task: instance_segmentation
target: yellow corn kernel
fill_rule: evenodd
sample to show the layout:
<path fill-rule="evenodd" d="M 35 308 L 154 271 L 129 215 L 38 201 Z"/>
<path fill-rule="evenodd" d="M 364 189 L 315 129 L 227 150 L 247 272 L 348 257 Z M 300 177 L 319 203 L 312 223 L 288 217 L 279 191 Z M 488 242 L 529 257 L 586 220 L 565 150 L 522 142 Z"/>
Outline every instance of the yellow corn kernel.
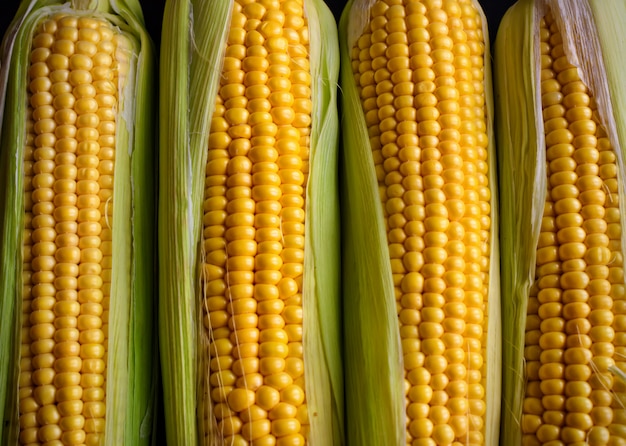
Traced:
<path fill-rule="evenodd" d="M 396 442 L 406 444 L 466 444 L 493 436 L 486 413 L 488 376 L 491 371 L 488 356 L 489 307 L 497 302 L 490 291 L 492 243 L 491 185 L 493 178 L 489 149 L 488 120 L 484 52 L 483 19 L 475 4 L 467 1 L 401 2 L 381 0 L 371 3 L 367 20 L 346 13 L 348 30 L 351 76 L 359 96 L 376 175 L 384 225 L 402 350 L 405 402 L 406 430 Z M 354 429 L 362 436 L 358 441 L 372 441 L 361 426 Z M 370 423 L 369 419 L 360 419 L 361 425 Z"/>
<path fill-rule="evenodd" d="M 294 384 L 286 370 L 299 379 L 303 376 L 301 351 L 290 346 L 285 326 L 302 327 L 302 304 L 287 301 L 302 292 L 302 276 L 304 256 L 304 239 L 301 226 L 305 222 L 304 195 L 307 175 L 302 166 L 307 162 L 309 149 L 300 142 L 310 126 L 311 97 L 299 97 L 297 105 L 293 89 L 310 85 L 310 75 L 299 69 L 308 64 L 299 54 L 307 54 L 308 40 L 301 28 L 307 26 L 301 2 L 277 2 L 264 4 L 235 1 L 233 7 L 241 12 L 232 16 L 225 57 L 239 59 L 241 64 L 224 64 L 209 140 L 204 205 L 204 233 L 225 235 L 204 240 L 205 282 L 205 325 L 208 340 L 214 338 L 219 327 L 228 327 L 231 331 L 229 348 L 214 348 L 219 365 L 208 377 L 214 399 L 201 404 L 227 406 L 229 411 L 215 411 L 219 436 L 262 444 L 292 435 L 300 435 L 306 431 L 294 415 L 278 423 L 269 421 L 274 408 L 284 403 L 296 409 L 305 407 L 304 387 Z M 221 280 L 209 272 L 222 268 L 222 259 L 214 255 L 222 250 L 227 253 L 225 279 Z M 236 292 L 237 287 L 247 286 L 253 292 L 247 298 Z M 288 44 L 286 39 L 277 37 L 281 32 L 289 33 L 295 40 Z M 271 18 L 279 13 L 286 19 L 278 21 Z M 233 423 L 237 416 L 243 423 Z"/>
<path fill-rule="evenodd" d="M 501 203 L 517 203 L 502 207 L 505 258 L 516 251 L 515 261 L 503 261 L 503 291 L 511 296 L 503 308 L 510 324 L 504 332 L 504 343 L 511 346 L 504 361 L 521 374 L 504 374 L 504 405 L 513 409 L 504 415 L 502 441 L 513 444 L 560 443 L 564 444 L 623 443 L 626 438 L 623 419 L 620 414 L 623 360 L 621 356 L 624 326 L 619 323 L 623 306 L 623 276 L 619 178 L 623 169 L 622 159 L 621 105 L 615 108 L 610 104 L 622 103 L 614 86 L 622 82 L 613 62 L 618 47 L 612 45 L 606 28 L 625 19 L 626 10 L 605 9 L 603 5 L 575 1 L 565 6 L 540 1 L 511 8 L 496 39 L 497 95 L 506 125 L 501 127 L 502 175 L 501 187 L 507 190 Z M 516 46 L 528 38 L 533 42 L 534 55 L 524 50 L 508 58 L 505 54 L 507 42 Z M 522 84 L 532 76 L 531 80 L 515 93 L 518 99 L 513 100 L 506 86 Z M 581 41 L 593 42 L 597 50 L 593 51 Z M 517 174 L 531 171 L 526 182 Z M 526 135 L 523 143 L 512 134 Z M 519 304 L 517 315 L 510 311 Z M 530 27 L 535 31 L 522 37 Z M 579 29 L 573 23 L 586 23 Z M 530 70 L 516 70 L 523 65 Z"/>
<path fill-rule="evenodd" d="M 553 65 L 547 64 L 542 68 L 554 71 L 556 78 L 542 81 L 542 91 L 563 91 L 565 95 L 559 103 L 560 108 L 544 103 L 544 110 L 556 110 L 550 120 L 545 120 L 546 152 L 556 154 L 556 148 L 574 142 L 573 150 L 551 159 L 548 172 L 545 214 L 556 218 L 556 227 L 549 227 L 539 236 L 557 250 L 554 272 L 548 274 L 545 266 L 538 267 L 531 299 L 539 298 L 538 315 L 542 333 L 539 345 L 544 350 L 539 358 L 527 363 L 527 370 L 537 363 L 538 375 L 528 373 L 527 396 L 534 382 L 540 383 L 540 394 L 542 409 L 531 425 L 523 426 L 522 433 L 535 435 L 538 441 L 548 441 L 558 436 L 567 443 L 584 442 L 597 423 L 604 423 L 604 414 L 611 402 L 592 401 L 590 392 L 604 390 L 607 382 L 590 379 L 606 373 L 615 363 L 613 341 L 615 333 L 611 308 L 618 297 L 610 291 L 612 282 L 608 266 L 619 252 L 611 250 L 606 232 L 605 207 L 618 206 L 607 199 L 603 182 L 615 177 L 615 158 L 604 156 L 600 165 L 600 148 L 607 154 L 612 153 L 612 148 L 597 118 L 595 104 L 575 69 L 566 63 L 562 52 L 561 38 L 553 16 L 550 12 L 541 20 L 541 53 L 554 59 Z M 540 298 L 542 291 L 549 289 L 559 290 L 553 299 Z M 563 423 L 553 424 L 555 411 L 562 414 Z M 590 342 L 583 342 L 585 332 L 591 335 Z M 551 130 L 557 118 L 560 130 Z M 578 135 L 590 135 L 583 142 Z M 608 173 L 605 178 L 600 173 L 603 168 Z M 543 409 L 551 415 L 542 418 Z M 537 266 L 541 262 L 538 252 Z"/>
<path fill-rule="evenodd" d="M 32 186 L 26 193 L 36 194 L 40 187 L 69 191 L 56 195 L 50 195 L 36 208 L 26 208 L 34 220 L 47 212 L 41 207 L 46 203 L 60 204 L 54 211 L 54 219 L 48 223 L 56 238 L 56 249 L 50 252 L 55 261 L 44 264 L 46 268 L 54 268 L 56 291 L 49 297 L 56 297 L 57 302 L 48 314 L 56 330 L 48 334 L 40 329 L 43 320 L 32 305 L 28 326 L 37 341 L 53 335 L 52 349 L 32 354 L 28 352 L 22 357 L 37 365 L 34 372 L 46 370 L 40 359 L 46 351 L 54 353 L 54 373 L 34 387 L 35 402 L 44 407 L 48 404 L 82 400 L 83 396 L 82 386 L 64 384 L 65 380 L 58 380 L 55 387 L 44 384 L 58 375 L 73 373 L 88 372 L 92 369 L 104 375 L 104 365 L 89 364 L 105 355 L 106 331 L 92 342 L 80 345 L 81 333 L 89 333 L 90 327 L 101 327 L 103 322 L 86 322 L 91 312 L 88 302 L 81 305 L 80 295 L 88 295 L 102 290 L 101 275 L 111 276 L 100 267 L 101 251 L 94 257 L 89 253 L 92 248 L 80 249 L 81 244 L 98 236 L 100 232 L 86 227 L 87 222 L 100 222 L 99 201 L 91 188 L 86 187 L 100 160 L 81 148 L 89 148 L 85 143 L 58 145 L 55 158 L 46 158 L 45 144 L 54 144 L 54 133 L 57 126 L 95 127 L 99 121 L 91 118 L 97 110 L 110 121 L 114 133 L 116 114 L 99 107 L 94 98 L 98 93 L 98 88 L 85 89 L 87 80 L 77 78 L 85 67 L 92 69 L 95 62 L 87 55 L 74 53 L 74 49 L 86 41 L 78 40 L 75 45 L 62 45 L 65 34 L 79 34 L 82 29 L 107 28 L 108 24 L 101 20 L 80 20 L 85 28 L 78 28 L 71 16 L 58 14 L 42 23 L 33 40 L 32 55 L 45 52 L 37 43 L 52 44 L 52 50 L 40 62 L 54 67 L 56 54 L 70 58 L 66 73 L 70 81 L 48 82 L 44 91 L 50 91 L 50 102 L 55 103 L 54 118 L 47 128 L 34 128 L 34 158 L 26 158 L 25 162 L 43 166 L 48 162 L 49 184 L 36 179 L 41 175 L 33 177 Z M 40 429 L 40 440 L 48 441 L 72 438 L 77 441 L 98 442 L 104 431 L 95 429 L 85 433 L 82 415 L 60 414 L 51 425 L 47 421 L 32 427 Z M 44 87 L 43 78 L 30 77 L 31 109 L 33 116 L 40 115 L 48 106 L 35 98 L 43 92 L 36 88 Z M 27 249 L 34 253 L 32 264 L 39 264 L 41 248 L 53 244 L 44 242 L 28 245 Z M 104 410 L 83 412 L 94 421 L 94 425 L 103 424 Z M 111 111 L 116 104 L 116 96 L 111 94 L 107 110 Z M 111 35 L 105 32 L 100 38 L 103 42 L 110 41 Z M 95 314 L 99 321 L 102 314 L 102 305 L 92 304 L 99 306 Z M 93 274 L 88 265 L 91 257 L 95 260 Z M 77 186 L 57 188 L 55 184 L 64 185 L 71 182 Z M 74 146 L 76 155 L 63 150 Z M 56 33 L 47 33 L 44 28 L 56 28 Z M 28 287 L 38 287 L 38 282 L 28 282 Z M 54 92 L 60 92 L 59 101 L 55 99 Z M 111 81 L 115 82 L 115 75 L 111 74 Z M 51 417 L 42 415 L 42 421 Z M 98 225 L 107 223 L 104 218 Z"/>
<path fill-rule="evenodd" d="M 118 55 L 126 50 L 124 39 L 117 38 L 108 22 L 102 19 L 83 17 L 79 18 L 67 13 L 57 13 L 41 19 L 32 38 L 28 89 L 27 145 L 24 158 L 25 230 L 30 235 L 24 239 L 23 289 L 23 329 L 19 392 L 20 442 L 24 444 L 36 441 L 64 444 L 100 444 L 104 434 L 106 353 L 107 340 L 106 319 L 110 294 L 111 253 L 101 250 L 102 242 L 111 240 L 112 206 L 100 208 L 112 195 L 115 140 L 102 150 L 91 134 L 115 134 L 118 102 L 117 92 L 118 72 L 110 67 L 113 60 L 121 71 L 124 62 L 116 56 L 105 58 L 98 55 L 94 40 Z M 94 82 L 88 71 L 98 69 L 98 78 L 107 81 Z M 89 387 L 85 386 L 81 377 L 91 376 Z M 100 173 L 108 175 L 108 181 L 104 181 Z"/>
<path fill-rule="evenodd" d="M 184 254 L 175 238 L 164 237 L 158 242 L 181 254 L 200 275 L 193 282 L 164 266 L 178 256 L 163 257 L 164 300 L 161 314 L 171 315 L 171 321 L 161 317 L 162 328 L 180 341 L 164 347 L 164 391 L 170 404 L 166 405 L 168 442 L 226 443 L 240 445 L 303 444 L 307 442 L 336 443 L 343 437 L 341 399 L 338 342 L 322 342 L 323 337 L 337 338 L 339 318 L 336 312 L 339 267 L 334 238 L 337 206 L 325 200 L 339 188 L 335 177 L 327 174 L 336 169 L 335 143 L 337 128 L 335 85 L 338 73 L 338 51 L 332 15 L 322 0 L 230 0 L 208 5 L 172 2 L 165 6 L 173 20 L 164 24 L 164 35 L 169 35 L 162 54 L 173 61 L 184 55 L 192 63 L 162 63 L 162 70 L 173 74 L 161 76 L 163 101 L 185 100 L 182 109 L 199 112 L 161 113 L 163 139 L 176 150 L 160 150 L 167 159 L 184 146 L 172 142 L 179 137 L 170 131 L 180 128 L 188 136 L 196 162 L 182 166 L 190 179 L 181 190 L 189 199 L 171 203 L 174 208 L 190 206 L 186 212 L 162 212 L 163 226 L 181 234 L 192 227 L 173 222 L 186 214 L 194 219 L 193 248 Z M 172 174 L 160 175 L 164 192 L 179 181 Z M 225 26 L 206 27 L 199 24 L 217 20 Z M 189 297 L 183 307 L 177 303 L 181 292 Z M 180 410 L 192 401 L 197 411 Z M 316 417 L 308 417 L 309 406 L 316 407 Z M 207 93 L 198 96 L 192 83 Z M 177 165 L 182 158 L 177 155 L 170 160 Z M 322 203 L 331 213 L 320 213 Z M 310 336 L 303 342 L 303 331 Z M 333 80 L 329 85 L 319 79 Z M 321 229 L 325 236 L 314 235 Z"/>

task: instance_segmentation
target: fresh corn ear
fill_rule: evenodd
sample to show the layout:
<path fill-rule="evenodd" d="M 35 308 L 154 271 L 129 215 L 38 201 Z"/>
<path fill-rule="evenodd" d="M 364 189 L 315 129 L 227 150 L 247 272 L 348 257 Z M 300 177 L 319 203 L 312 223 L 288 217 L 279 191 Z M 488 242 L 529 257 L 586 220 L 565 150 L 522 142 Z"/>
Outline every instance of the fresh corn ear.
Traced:
<path fill-rule="evenodd" d="M 167 442 L 173 445 L 343 445 L 343 393 L 340 339 L 338 185 L 338 122 L 336 99 L 339 58 L 335 21 L 322 0 L 169 1 L 165 8 L 161 55 L 159 252 L 160 256 L 160 331 Z"/>
<path fill-rule="evenodd" d="M 503 316 L 504 374 L 502 445 L 565 444 L 615 445 L 626 444 L 626 383 L 622 377 L 626 368 L 626 291 L 623 268 L 624 248 L 623 220 L 624 196 L 624 149 L 626 142 L 626 102 L 622 52 L 625 45 L 626 5 L 622 1 L 519 1 L 504 15 L 495 45 L 496 89 L 499 123 L 498 133 L 501 191 Z"/>
<path fill-rule="evenodd" d="M 138 1 L 110 2 L 24 1 L 3 42 L 1 98 L 4 105 L 0 151 L 0 310 L 0 443 L 5 445 L 24 444 L 75 445 L 143 445 L 151 442 L 156 389 L 156 350 L 154 321 L 155 213 L 153 140 L 151 136 L 154 58 Z"/>
<path fill-rule="evenodd" d="M 477 1 L 463 0 L 401 1 L 391 0 L 353 0 L 347 4 L 340 23 L 342 51 L 343 165 L 344 298 L 347 439 L 359 445 L 441 445 L 476 444 L 497 445 L 500 402 L 500 335 L 498 234 L 489 55 L 486 21 Z"/>

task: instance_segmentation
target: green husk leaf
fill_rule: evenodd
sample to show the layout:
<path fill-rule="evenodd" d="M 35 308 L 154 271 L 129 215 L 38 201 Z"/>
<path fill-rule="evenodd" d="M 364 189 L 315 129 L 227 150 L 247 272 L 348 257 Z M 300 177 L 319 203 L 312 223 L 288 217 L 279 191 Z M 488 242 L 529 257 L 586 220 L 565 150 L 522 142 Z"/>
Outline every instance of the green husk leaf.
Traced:
<path fill-rule="evenodd" d="M 198 444 L 200 432 L 197 421 L 199 377 L 198 368 L 200 340 L 198 334 L 202 327 L 200 305 L 199 249 L 201 237 L 202 206 L 204 189 L 204 173 L 207 157 L 206 142 L 208 138 L 209 123 L 213 113 L 220 73 L 223 45 L 230 16 L 230 2 L 195 2 L 171 0 L 166 2 L 162 34 L 160 96 L 160 156 L 159 245 L 160 316 L 159 320 L 167 439 L 169 444 Z"/>
<path fill-rule="evenodd" d="M 491 51 L 487 19 L 479 2 L 472 1 L 481 18 L 485 46 L 484 53 L 484 80 L 483 85 L 485 93 L 486 124 L 489 141 L 487 149 L 488 153 L 488 179 L 491 193 L 490 210 L 491 227 L 489 237 L 490 250 L 489 291 L 487 309 L 488 321 L 487 325 L 486 366 L 486 378 L 485 382 L 486 390 L 485 445 L 496 446 L 501 444 L 499 427 L 501 419 L 502 376 L 504 364 L 503 357 L 502 332 L 503 328 L 502 317 L 501 271 L 500 224 L 500 193 L 498 181 L 497 147 L 495 124 L 495 118 L 493 87 L 494 81 L 492 73 Z"/>
<path fill-rule="evenodd" d="M 398 318 L 383 212 L 365 117 L 350 64 L 352 49 L 369 20 L 369 10 L 375 0 L 350 0 L 343 12 L 340 23 L 340 36 L 342 67 L 341 84 L 343 113 L 342 192 L 344 330 L 346 389 L 347 437 L 356 444 L 380 446 L 406 443 L 406 424 L 403 361 Z M 487 410 L 485 422 L 485 445 L 497 445 L 500 414 L 501 373 L 499 244 L 498 239 L 498 204 L 495 146 L 494 142 L 492 86 L 490 59 L 485 56 L 484 61 L 488 145 L 489 179 L 491 189 L 490 272 L 488 313 L 487 376 Z M 485 54 L 489 54 L 487 22 L 479 3 L 474 0 L 473 5 L 481 16 L 485 43 Z"/>
<path fill-rule="evenodd" d="M 202 207 L 209 126 L 215 104 L 233 1 L 211 2 L 166 1 L 161 57 L 160 152 L 161 165 L 159 218 L 160 276 L 160 327 L 167 439 L 169 444 L 220 444 L 220 438 L 212 429 L 215 425 L 210 404 L 204 404 L 203 395 L 209 385 L 206 360 L 207 341 L 202 320 Z M 332 16 L 322 1 L 305 1 L 305 11 L 310 16 L 312 87 L 314 97 L 309 186 L 307 190 L 307 214 L 305 259 L 304 332 L 307 401 L 311 420 L 311 440 L 321 444 L 342 444 L 343 393 L 340 360 L 339 241 L 337 187 L 337 143 L 338 121 L 336 107 L 336 92 L 338 65 L 336 33 Z M 213 425 L 205 426 L 202 419 L 213 420 Z"/>
<path fill-rule="evenodd" d="M 193 386 L 195 374 L 194 361 L 196 354 L 193 336 L 195 320 L 188 309 L 193 309 L 193 274 L 185 251 L 188 233 L 173 230 L 186 222 L 188 201 L 185 192 L 188 184 L 182 180 L 188 177 L 186 159 L 177 153 L 188 146 L 188 81 L 189 39 L 188 24 L 190 12 L 189 1 L 168 1 L 165 5 L 161 49 L 160 55 L 159 104 L 159 205 L 158 209 L 159 285 L 159 336 L 162 373 L 164 410 L 167 442 L 174 445 L 177 438 L 187 438 L 188 444 L 197 444 L 197 432 Z M 183 186 L 178 187 L 177 179 Z"/>
<path fill-rule="evenodd" d="M 520 0 L 508 10 L 502 20 L 496 39 L 494 60 L 498 117 L 498 135 L 502 233 L 501 238 L 502 255 L 503 331 L 503 413 L 501 431 L 502 443 L 514 446 L 522 444 L 521 418 L 525 389 L 524 337 L 529 293 L 535 279 L 536 253 L 547 191 L 547 169 L 545 141 L 541 107 L 539 44 L 539 21 L 549 6 L 561 32 L 565 52 L 598 105 L 598 113 L 616 153 L 620 194 L 620 206 L 624 207 L 624 167 L 622 150 L 624 138 L 623 109 L 624 88 L 618 67 L 619 49 L 623 48 L 624 38 L 619 36 L 626 22 L 626 7 L 615 2 L 576 0 Z"/>
<path fill-rule="evenodd" d="M 308 19 L 310 39 L 309 45 L 313 103 L 310 160 L 310 173 L 306 190 L 306 207 L 303 309 L 304 316 L 303 327 L 304 357 L 307 403 L 311 426 L 309 440 L 312 445 L 344 445 L 344 397 L 341 338 L 340 241 L 338 171 L 338 150 L 339 120 L 337 108 L 337 90 L 339 71 L 339 49 L 336 23 L 328 7 L 320 0 L 305 0 L 305 13 Z"/>
<path fill-rule="evenodd" d="M 151 103 L 153 96 L 152 71 L 154 60 L 152 44 L 144 28 L 139 3 L 135 0 L 116 2 L 112 4 L 90 4 L 88 10 L 53 0 L 23 1 L 3 45 L 7 63 L 11 69 L 8 77 L 2 127 L 0 173 L 6 187 L 0 208 L 3 215 L 0 237 L 0 278 L 2 315 L 12 314 L 11 323 L 3 323 L 2 345 L 9 345 L 0 355 L 10 351 L 10 356 L 0 358 L 0 373 L 7 378 L 0 390 L 1 417 L 0 436 L 2 444 L 16 444 L 18 435 L 17 402 L 20 333 L 22 314 L 16 311 L 21 305 L 22 235 L 24 222 L 23 163 L 25 141 L 27 68 L 32 35 L 40 19 L 60 10 L 105 18 L 126 35 L 133 55 L 126 85 L 120 97 L 116 139 L 117 145 L 114 184 L 112 293 L 110 301 L 107 376 L 106 444 L 148 444 L 153 440 L 152 435 L 158 376 L 153 365 L 157 354 L 153 321 L 156 290 L 153 279 L 156 254 L 154 247 L 154 222 L 155 200 L 152 122 L 154 108 Z"/>
<path fill-rule="evenodd" d="M 598 24 L 595 29 L 601 50 L 604 72 L 608 86 L 608 97 L 604 101 L 610 101 L 611 114 L 612 120 L 608 123 L 610 127 L 610 132 L 615 134 L 614 138 L 618 139 L 621 149 L 617 154 L 621 159 L 620 166 L 622 166 L 625 155 L 624 150 L 626 146 L 626 82 L 624 82 L 623 55 L 623 50 L 626 46 L 626 34 L 622 31 L 626 25 L 626 4 L 621 2 L 590 0 L 589 7 L 595 23 Z M 622 186 L 625 172 L 620 168 L 618 172 L 618 177 Z M 620 208 L 625 209 L 624 205 L 620 200 Z M 626 195 L 622 192 L 621 197 L 626 199 Z"/>
<path fill-rule="evenodd" d="M 127 285 L 131 291 L 127 308 L 118 308 L 120 316 L 116 321 L 128 325 L 128 338 L 120 338 L 120 344 L 127 344 L 127 354 L 119 358 L 120 366 L 128 369 L 127 382 L 124 390 L 117 388 L 119 413 L 115 407 L 107 406 L 107 417 L 115 421 L 107 424 L 106 444 L 126 444 L 141 445 L 154 444 L 157 440 L 154 434 L 156 428 L 155 417 L 158 387 L 158 351 L 156 318 L 157 312 L 157 286 L 154 276 L 157 266 L 156 233 L 156 186 L 157 151 L 154 125 L 156 118 L 155 76 L 156 62 L 153 44 L 146 30 L 139 0 L 111 0 L 111 7 L 128 25 L 139 45 L 136 56 L 134 88 L 124 93 L 125 106 L 122 113 L 128 118 L 125 123 L 129 128 L 128 152 L 129 156 L 129 177 L 125 180 L 129 186 L 129 205 L 128 214 L 114 208 L 114 218 L 125 219 L 131 222 L 131 239 L 129 244 L 114 241 L 114 248 L 132 246 L 130 257 L 130 281 Z M 118 382 L 112 362 L 108 372 L 108 382 Z M 109 330 L 116 334 L 123 332 L 113 329 L 111 324 Z M 115 429 L 119 429 L 118 436 L 110 435 Z M 124 428 L 115 428 L 118 424 Z"/>
<path fill-rule="evenodd" d="M 367 21 L 369 8 L 353 0 L 347 3 L 339 23 L 341 52 L 341 82 L 343 123 L 342 134 L 343 144 L 341 164 L 342 235 L 342 285 L 344 305 L 344 361 L 346 396 L 346 438 L 358 445 L 371 445 L 406 444 L 402 361 L 399 327 L 382 209 L 367 129 L 359 95 L 349 63 L 351 49 L 365 22 L 359 23 L 359 17 Z"/>
<path fill-rule="evenodd" d="M 501 261 L 502 284 L 503 361 L 502 441 L 506 444 L 514 445 L 520 444 L 521 436 L 518 428 L 522 402 L 521 395 L 516 391 L 523 382 L 523 344 L 527 298 L 534 275 L 535 251 L 545 195 L 534 196 L 534 190 L 546 190 L 545 170 L 539 170 L 539 166 L 526 168 L 521 166 L 537 166 L 537 141 L 541 136 L 537 131 L 537 124 L 534 112 L 538 98 L 534 88 L 535 72 L 529 68 L 536 50 L 531 35 L 533 28 L 533 17 L 532 0 L 524 0 L 516 3 L 503 17 L 496 37 L 494 65 L 498 120 L 498 156 L 500 183 Z"/>

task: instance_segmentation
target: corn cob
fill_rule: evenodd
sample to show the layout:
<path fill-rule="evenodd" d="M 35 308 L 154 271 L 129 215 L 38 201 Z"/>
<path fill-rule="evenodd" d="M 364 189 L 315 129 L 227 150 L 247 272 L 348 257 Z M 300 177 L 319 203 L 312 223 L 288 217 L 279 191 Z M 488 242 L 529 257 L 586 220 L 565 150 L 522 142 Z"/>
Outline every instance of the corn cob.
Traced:
<path fill-rule="evenodd" d="M 339 343 L 339 299 L 336 87 L 338 72 L 338 47 L 333 17 L 321 1 L 298 0 L 234 1 L 216 2 L 166 2 L 161 59 L 161 146 L 160 259 L 161 299 L 160 314 L 167 437 L 170 444 L 294 445 L 342 443 L 342 383 Z M 193 29 L 188 28 L 190 6 L 193 10 Z"/>
<path fill-rule="evenodd" d="M 620 208 L 624 208 L 623 165 L 624 117 L 620 97 L 623 74 L 614 61 L 624 43 L 616 41 L 616 32 L 626 24 L 626 8 L 622 4 L 590 1 L 549 1 L 519 1 L 504 16 L 496 41 L 496 82 L 500 120 L 499 135 L 503 235 L 503 259 L 516 258 L 503 262 L 503 293 L 510 297 L 505 300 L 503 320 L 507 321 L 503 342 L 510 346 L 503 359 L 517 373 L 504 375 L 503 443 L 514 445 L 555 444 L 626 444 L 625 381 L 620 377 L 626 369 L 624 316 L 626 298 L 624 281 L 622 221 Z M 512 95 L 509 91 L 512 85 L 524 89 Z M 513 46 L 525 51 L 511 52 Z"/>
<path fill-rule="evenodd" d="M 111 8 L 104 3 L 65 5 L 59 2 L 23 2 L 3 44 L 3 71 L 3 119 L 0 167 L 3 194 L 0 225 L 0 306 L 4 319 L 1 335 L 0 440 L 3 444 L 101 444 L 144 444 L 150 441 L 156 384 L 151 362 L 156 354 L 151 320 L 154 291 L 151 281 L 154 253 L 151 227 L 154 210 L 149 152 L 152 139 L 149 133 L 152 50 L 138 3 L 130 2 Z"/>
<path fill-rule="evenodd" d="M 344 139 L 344 180 L 346 244 L 344 270 L 348 438 L 361 445 L 401 445 L 497 444 L 499 412 L 499 297 L 496 206 L 490 96 L 489 53 L 485 20 L 479 5 L 472 1 L 356 1 L 347 5 L 341 20 L 343 110 L 345 114 Z"/>

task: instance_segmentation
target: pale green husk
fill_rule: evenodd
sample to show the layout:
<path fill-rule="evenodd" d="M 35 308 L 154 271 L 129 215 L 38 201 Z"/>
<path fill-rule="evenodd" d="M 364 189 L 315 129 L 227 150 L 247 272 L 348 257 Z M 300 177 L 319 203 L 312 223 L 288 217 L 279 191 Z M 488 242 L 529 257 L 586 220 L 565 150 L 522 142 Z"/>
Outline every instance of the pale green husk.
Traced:
<path fill-rule="evenodd" d="M 565 50 L 572 63 L 579 68 L 579 74 L 598 104 L 598 111 L 616 152 L 620 193 L 620 207 L 624 207 L 624 175 L 623 150 L 626 135 L 625 106 L 626 92 L 623 80 L 622 51 L 626 42 L 623 32 L 626 21 L 626 5 L 622 2 L 599 0 L 520 0 L 508 10 L 501 22 L 496 39 L 494 60 L 498 121 L 497 135 L 501 199 L 501 239 L 503 314 L 503 407 L 501 432 L 502 444 L 517 446 L 522 444 L 521 418 L 525 387 L 524 364 L 524 336 L 529 292 L 535 277 L 536 252 L 547 190 L 546 153 L 541 107 L 539 45 L 539 21 L 548 6 L 554 15 L 563 38 Z"/>
<path fill-rule="evenodd" d="M 343 12 L 340 21 L 342 114 L 344 125 L 342 131 L 343 148 L 342 153 L 342 257 L 344 313 L 344 365 L 346 380 L 346 435 L 351 444 L 376 446 L 405 444 L 405 416 L 401 348 L 392 277 L 380 200 L 367 129 L 358 92 L 349 63 L 352 44 L 348 31 L 354 16 L 370 9 L 358 8 L 358 3 L 350 0 Z"/>
<path fill-rule="evenodd" d="M 546 190 L 545 169 L 537 173 L 537 146 L 540 136 L 536 129 L 535 103 L 537 94 L 533 87 L 535 75 L 534 71 L 530 69 L 535 51 L 530 33 L 533 25 L 532 0 L 517 2 L 503 17 L 495 43 L 494 69 L 496 108 L 498 115 L 498 158 L 500 179 L 501 269 L 502 276 L 503 368 L 502 437 L 504 444 L 514 446 L 522 443 L 519 428 L 522 397 L 517 390 L 523 383 L 523 363 L 524 329 L 527 298 L 534 275 L 534 266 L 540 219 L 543 211 L 541 196 L 534 198 L 534 191 Z"/>
<path fill-rule="evenodd" d="M 342 67 L 341 80 L 343 124 L 342 179 L 342 196 L 344 329 L 346 389 L 346 435 L 351 444 L 363 446 L 380 446 L 406 444 L 406 423 L 402 352 L 396 303 L 383 212 L 368 133 L 360 98 L 350 63 L 352 49 L 369 20 L 369 10 L 376 0 L 350 0 L 343 12 L 340 23 L 340 36 Z M 487 355 L 487 412 L 485 422 L 485 445 L 497 445 L 500 415 L 501 373 L 499 248 L 498 243 L 498 203 L 491 89 L 491 69 L 489 57 L 485 57 L 485 76 L 486 108 L 487 112 L 489 180 L 491 188 L 491 213 L 489 306 L 486 312 L 489 316 Z M 486 19 L 478 2 L 474 1 L 474 6 L 482 17 L 486 55 L 490 53 Z"/>
<path fill-rule="evenodd" d="M 206 349 L 201 318 L 202 207 L 209 127 L 214 108 L 230 19 L 232 1 L 167 0 L 165 8 L 162 37 L 160 83 L 160 187 L 159 217 L 160 281 L 160 338 L 167 440 L 169 444 L 202 445 L 207 434 L 211 444 L 222 444 L 218 434 L 211 430 L 204 432 L 205 426 L 198 421 L 205 418 L 213 421 L 210 404 L 204 404 L 202 396 L 208 385 L 207 359 L 201 355 Z M 313 105 L 309 181 L 307 185 L 304 290 L 304 357 L 307 401 L 311 423 L 310 440 L 312 445 L 334 445 L 343 443 L 343 379 L 341 365 L 339 264 L 339 217 L 337 176 L 338 146 L 338 121 L 336 92 L 339 60 L 335 22 L 330 12 L 321 0 L 304 0 L 309 23 Z"/>
<path fill-rule="evenodd" d="M 156 360 L 157 356 L 155 313 L 156 286 L 154 280 L 156 261 L 155 238 L 155 168 L 154 138 L 152 132 L 154 107 L 153 76 L 155 62 L 152 44 L 146 30 L 138 0 L 90 2 L 71 4 L 55 0 L 23 1 L 3 42 L 2 71 L 0 78 L 0 96 L 4 101 L 0 156 L 0 287 L 0 313 L 4 317 L 0 329 L 0 429 L 0 444 L 16 444 L 19 424 L 17 406 L 19 353 L 21 318 L 22 230 L 24 223 L 23 174 L 23 156 L 25 141 L 27 70 L 32 35 L 39 20 L 54 12 L 65 11 L 106 18 L 129 38 L 132 53 L 129 79 L 120 95 L 117 128 L 113 220 L 113 261 L 108 346 L 105 445 L 133 444 L 137 445 L 152 444 L 157 386 Z"/>

